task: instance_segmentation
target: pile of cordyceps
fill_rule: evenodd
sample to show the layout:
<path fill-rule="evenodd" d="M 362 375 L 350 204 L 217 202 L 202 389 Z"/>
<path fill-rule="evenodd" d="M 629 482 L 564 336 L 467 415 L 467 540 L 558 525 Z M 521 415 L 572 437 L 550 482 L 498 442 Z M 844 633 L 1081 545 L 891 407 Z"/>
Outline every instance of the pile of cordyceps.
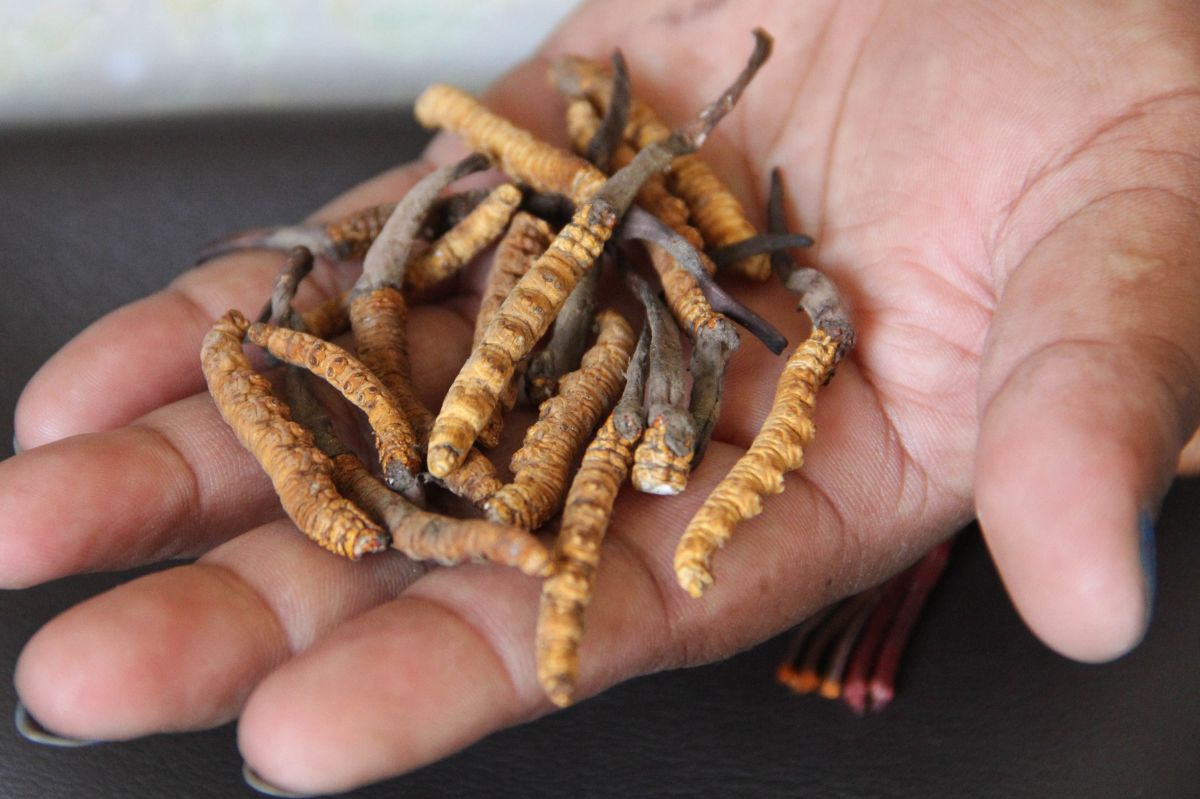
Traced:
<path fill-rule="evenodd" d="M 713 582 L 709 561 L 740 520 L 760 512 L 762 496 L 783 490 L 783 473 L 799 467 L 813 431 L 814 398 L 852 342 L 853 333 L 832 283 L 817 271 L 797 266 L 785 250 L 812 242 L 785 229 L 780 177 L 773 174 L 767 233 L 757 233 L 734 198 L 694 152 L 735 102 L 770 53 L 771 37 L 757 30 L 751 60 L 725 93 L 684 126 L 672 130 L 632 94 L 619 52 L 610 66 L 568 56 L 555 63 L 552 78 L 568 100 L 567 125 L 579 155 L 543 143 L 454 88 L 436 84 L 417 100 L 416 115 L 423 124 L 459 135 L 475 154 L 427 175 L 398 203 L 369 208 L 332 224 L 251 231 L 214 246 L 204 257 L 246 247 L 290 250 L 267 307 L 255 323 L 230 310 L 204 339 L 202 362 L 211 393 L 225 418 L 270 476 L 286 512 L 305 534 L 328 550 L 353 559 L 391 547 L 413 558 L 447 564 L 485 558 L 545 579 L 536 635 L 539 678 L 552 701 L 566 705 L 574 687 L 583 622 L 615 497 L 627 476 L 638 491 L 667 495 L 681 492 L 704 450 L 718 415 L 725 367 L 740 343 L 735 321 L 778 354 L 787 344 L 781 335 L 713 282 L 718 269 L 759 281 L 778 278 L 812 320 L 811 334 L 788 357 L 770 413 L 752 445 L 685 528 L 674 559 L 680 585 L 695 597 Z M 435 416 L 413 390 L 406 344 L 407 303 L 447 280 L 495 243 L 493 262 L 475 326 L 474 346 Z M 364 262 L 361 276 L 348 294 L 308 311 L 294 310 L 291 301 L 314 256 Z M 308 374 L 321 378 L 366 414 L 379 463 L 365 463 L 341 440 Z M 497 444 L 506 413 L 520 400 L 538 405 L 538 415 L 511 461 L 511 479 L 505 483 L 482 450 Z M 597 309 L 597 284 L 602 270 L 621 280 L 644 310 L 640 333 L 614 308 Z M 454 518 L 424 509 L 415 502 L 425 484 L 448 490 L 478 508 L 484 518 Z M 242 351 L 246 339 L 286 365 L 286 401 L 278 399 Z M 446 193 L 455 181 L 491 166 L 510 181 L 493 189 Z M 533 533 L 561 512 L 560 531 L 550 550 Z M 329 340 L 352 330 L 353 352 Z"/>

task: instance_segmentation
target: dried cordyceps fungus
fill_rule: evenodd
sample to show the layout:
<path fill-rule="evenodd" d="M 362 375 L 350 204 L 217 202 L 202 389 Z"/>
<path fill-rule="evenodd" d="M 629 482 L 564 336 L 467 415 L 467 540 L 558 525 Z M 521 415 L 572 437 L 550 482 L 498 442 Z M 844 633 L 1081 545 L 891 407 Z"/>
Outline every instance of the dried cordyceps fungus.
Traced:
<path fill-rule="evenodd" d="M 566 123 L 576 154 L 549 145 L 450 86 L 434 85 L 416 101 L 421 123 L 459 136 L 474 154 L 425 175 L 406 195 L 333 221 L 248 230 L 207 247 L 200 260 L 247 248 L 290 251 L 264 312 L 253 325 L 234 309 L 217 321 L 203 343 L 203 369 L 220 412 L 271 478 L 284 509 L 301 530 L 324 548 L 353 559 L 392 548 L 411 558 L 446 565 L 486 559 L 545 579 L 536 626 L 537 673 L 548 697 L 559 706 L 571 702 L 580 673 L 579 652 L 605 535 L 624 481 L 646 493 L 668 495 L 684 491 L 718 417 L 726 366 L 741 344 L 735 323 L 780 355 L 787 343 L 781 334 L 715 282 L 720 270 L 763 281 L 772 269 L 812 322 L 811 334 L 788 356 L 770 414 L 754 442 L 685 528 L 674 561 L 681 585 L 696 597 L 713 582 L 712 559 L 739 521 L 760 512 L 762 497 L 781 490 L 815 432 L 812 417 L 816 395 L 853 342 L 853 329 L 832 282 L 815 269 L 798 267 L 785 250 L 813 244 L 785 227 L 779 173 L 773 175 L 767 232 L 756 232 L 740 204 L 696 153 L 770 55 L 771 37 L 756 30 L 754 52 L 728 89 L 694 118 L 673 130 L 634 94 L 619 52 L 610 67 L 569 56 L 553 65 L 553 82 L 568 100 Z M 902 593 L 897 581 L 810 620 L 783 677 L 806 688 L 881 706 L 921 592 Z M 480 303 L 472 348 L 435 413 L 421 401 L 408 352 L 409 305 L 452 291 L 457 274 L 496 245 Z M 307 310 L 291 306 L 315 255 L 330 261 L 364 261 L 352 290 Z M 506 416 L 518 402 L 540 406 L 505 474 L 477 446 L 497 446 Z M 286 402 L 274 396 L 269 380 L 253 371 L 242 347 L 258 344 L 285 367 Z M 505 176 L 487 188 L 454 189 L 459 179 L 490 166 Z M 561 525 L 552 551 L 536 535 L 561 511 Z M 424 505 L 446 502 L 445 490 L 463 499 L 451 515 Z M 613 307 L 641 309 L 634 325 Z M 349 344 L 331 342 L 350 330 Z"/>

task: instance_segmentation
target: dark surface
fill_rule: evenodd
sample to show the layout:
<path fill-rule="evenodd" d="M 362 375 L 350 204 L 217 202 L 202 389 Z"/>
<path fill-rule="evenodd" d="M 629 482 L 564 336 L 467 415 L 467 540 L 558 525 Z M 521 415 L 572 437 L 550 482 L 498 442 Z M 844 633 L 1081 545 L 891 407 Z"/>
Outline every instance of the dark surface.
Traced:
<path fill-rule="evenodd" d="M 857 720 L 839 704 L 790 696 L 771 679 L 785 640 L 780 638 L 718 665 L 635 680 L 579 707 L 491 737 L 451 759 L 352 796 L 407 796 L 967 796 L 1200 797 L 1200 593 L 1191 588 L 1200 571 L 1200 482 L 1179 483 L 1168 498 L 1160 526 L 1158 611 L 1146 641 L 1133 655 L 1103 668 L 1072 664 L 1046 651 L 1025 631 L 1003 593 L 976 531 L 967 532 L 913 642 L 897 702 L 884 715 Z M 20 389 L 42 361 L 85 325 L 105 312 L 163 286 L 204 242 L 247 225 L 298 219 L 333 195 L 416 152 L 422 137 L 403 113 L 367 116 L 178 121 L 59 132 L 30 131 L 0 135 L 0 249 L 6 286 L 0 298 L 0 442 L 12 440 L 11 414 Z M 233 728 L 75 750 L 54 750 L 29 743 L 0 727 L 0 796 L 24 799 L 43 796 L 218 797 L 254 795 L 242 782 Z M 73 578 L 21 592 L 0 592 L 0 663 L 11 672 L 23 643 L 51 616 L 124 578 L 107 575 Z M 10 681 L 3 681 L 0 706 L 7 715 L 16 700 Z"/>

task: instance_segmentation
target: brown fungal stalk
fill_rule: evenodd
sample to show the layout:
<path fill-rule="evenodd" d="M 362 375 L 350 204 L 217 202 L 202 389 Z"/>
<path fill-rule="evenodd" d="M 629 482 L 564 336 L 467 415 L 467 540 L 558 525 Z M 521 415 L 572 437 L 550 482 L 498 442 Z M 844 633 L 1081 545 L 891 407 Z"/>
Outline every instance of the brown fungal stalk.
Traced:
<path fill-rule="evenodd" d="M 644 327 L 626 371 L 625 388 L 621 399 L 586 450 L 565 500 L 562 522 L 552 557 L 554 572 L 543 583 L 535 640 L 538 679 L 548 697 L 559 707 L 569 705 L 574 692 L 579 670 L 578 650 L 584 633 L 584 615 L 593 595 L 602 541 L 609 525 L 616 497 L 633 461 L 633 450 L 644 427 L 644 411 L 640 409 L 649 349 L 649 330 Z"/>
<path fill-rule="evenodd" d="M 626 280 L 646 310 L 646 327 L 650 332 L 645 396 L 647 427 L 634 454 L 632 481 L 637 490 L 658 495 L 673 495 L 684 491 L 690 471 L 695 443 L 695 432 L 692 419 L 686 408 L 686 389 L 679 331 L 667 310 L 654 294 L 647 282 L 635 272 L 627 271 Z"/>
<path fill-rule="evenodd" d="M 815 326 L 828 331 L 838 342 L 837 360 L 841 360 L 854 343 L 855 332 L 837 288 L 829 278 L 818 270 L 799 266 L 783 246 L 772 250 L 770 257 L 772 268 L 778 280 L 791 291 L 799 295 L 798 304 Z M 769 234 L 782 237 L 790 235 L 787 224 L 781 171 L 777 167 L 772 169 L 767 210 Z"/>
<path fill-rule="evenodd" d="M 396 202 L 388 202 L 364 208 L 327 223 L 305 223 L 245 230 L 210 243 L 202 248 L 195 261 L 197 265 L 230 253 L 252 250 L 287 251 L 300 245 L 329 261 L 353 261 L 362 259 L 395 209 Z M 432 241 L 464 219 L 489 193 L 487 189 L 471 189 L 455 194 L 438 198 L 431 209 L 421 236 Z"/>
<path fill-rule="evenodd" d="M 617 400 L 634 343 L 632 331 L 625 319 L 614 310 L 606 309 L 596 316 L 597 339 L 583 357 L 579 368 L 560 379 L 558 393 L 540 405 L 538 421 L 528 428 L 522 447 L 511 458 L 514 479 L 490 497 L 485 506 L 490 519 L 529 529 L 539 527 L 557 511 L 569 482 L 571 466 L 578 452 L 603 416 Z"/>
<path fill-rule="evenodd" d="M 244 447 L 251 452 L 270 478 L 285 512 L 305 535 L 327 550 L 352 559 L 385 549 L 388 544 L 387 534 L 358 508 L 339 494 L 333 482 L 331 460 L 315 446 L 311 434 L 291 419 L 287 406 L 273 395 L 268 380 L 254 372 L 242 350 L 242 341 L 250 324 L 239 312 L 231 311 L 216 321 L 205 337 L 201 353 L 202 368 L 215 404 Z"/>
<path fill-rule="evenodd" d="M 481 559 L 514 567 L 531 576 L 546 576 L 550 569 L 550 558 L 544 546 L 526 530 L 482 519 L 456 519 L 420 509 L 376 480 L 362 462 L 353 454 L 344 454 L 334 459 L 335 480 L 342 493 L 379 520 L 391 533 L 392 547 L 417 560 L 430 560 L 446 566 Z"/>
<path fill-rule="evenodd" d="M 586 272 L 567 299 L 554 322 L 549 341 L 543 348 L 531 356 L 525 373 L 526 395 L 531 401 L 539 404 L 557 393 L 560 377 L 578 366 L 584 350 L 596 311 L 596 291 L 602 271 L 598 266 Z"/>

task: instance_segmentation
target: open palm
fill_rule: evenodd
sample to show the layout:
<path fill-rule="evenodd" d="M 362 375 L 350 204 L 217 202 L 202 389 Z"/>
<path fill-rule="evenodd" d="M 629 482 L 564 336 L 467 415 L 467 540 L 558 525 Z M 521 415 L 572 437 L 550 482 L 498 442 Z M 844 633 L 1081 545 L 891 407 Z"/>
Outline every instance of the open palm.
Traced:
<path fill-rule="evenodd" d="M 623 493 L 608 540 L 581 658 L 584 695 L 645 671 L 721 658 L 771 635 L 827 602 L 885 579 L 978 512 L 1007 585 L 1028 622 L 1051 646 L 1082 660 L 1112 657 L 1137 643 L 1147 620 L 1150 586 L 1141 569 L 1139 530 L 1153 514 L 1200 409 L 1200 298 L 1196 206 L 1200 199 L 1200 18 L 1188 2 L 1142 3 L 1134 10 L 1098 10 L 1094 3 L 815 2 L 804 4 L 592 3 L 574 14 L 543 52 L 602 56 L 621 46 L 639 94 L 670 120 L 682 120 L 716 95 L 741 64 L 754 23 L 776 35 L 776 53 L 703 154 L 760 219 L 770 167 L 784 168 L 793 227 L 815 235 L 811 258 L 846 292 L 860 344 L 819 399 L 818 434 L 803 469 L 715 559 L 717 584 L 698 602 L 676 587 L 670 558 L 685 521 L 750 441 L 766 413 L 782 361 L 748 338 L 730 367 L 721 422 L 687 493 L 673 499 Z M 218 725 L 240 715 L 239 742 L 250 765 L 277 785 L 331 791 L 405 771 L 459 749 L 490 731 L 550 710 L 535 677 L 532 640 L 538 584 L 511 570 L 481 565 L 426 572 L 395 553 L 348 564 L 300 538 L 282 515 L 267 480 L 225 427 L 204 391 L 196 354 L 209 322 L 231 306 L 253 312 L 267 295 L 280 258 L 247 254 L 224 259 L 184 275 L 165 291 L 102 319 L 46 364 L 21 398 L 16 429 L 26 452 L 0 465 L 0 582 L 20 587 L 72 573 L 194 554 L 198 562 L 144 577 L 65 613 L 38 633 L 21 657 L 16 680 L 24 702 L 44 725 L 68 736 L 109 739 Z M 468 352 L 470 296 L 412 311 L 414 374 L 433 408 Z M 487 98 L 498 111 L 559 142 L 561 108 L 544 84 L 544 62 L 534 62 L 502 81 Z M 797 341 L 807 325 L 778 286 L 736 286 L 740 297 Z M 358 188 L 322 213 L 335 215 L 401 194 L 423 169 L 400 169 Z M 307 282 L 299 303 L 352 282 L 351 269 L 327 266 Z M 78 494 L 69 508 L 38 487 L 64 483 Z M 457 153 L 455 142 L 440 137 L 426 156 L 444 162 Z"/>

